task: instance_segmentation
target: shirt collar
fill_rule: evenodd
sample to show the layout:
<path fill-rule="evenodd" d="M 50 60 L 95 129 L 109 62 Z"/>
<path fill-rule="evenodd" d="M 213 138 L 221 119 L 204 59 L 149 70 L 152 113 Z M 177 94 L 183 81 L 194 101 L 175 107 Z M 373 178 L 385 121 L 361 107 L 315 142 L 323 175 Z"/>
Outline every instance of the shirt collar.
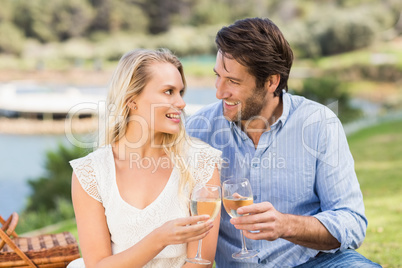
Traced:
<path fill-rule="evenodd" d="M 285 125 L 286 121 L 287 121 L 290 109 L 290 98 L 289 93 L 287 93 L 285 89 L 283 89 L 281 94 L 283 106 L 282 116 L 281 114 L 280 118 L 273 124 L 275 125 L 281 123 L 282 126 Z"/>
<path fill-rule="evenodd" d="M 239 135 L 243 141 L 248 139 L 248 137 L 246 133 L 242 131 L 240 127 L 235 123 L 231 121 L 230 124 L 231 130 L 237 133 L 238 137 Z"/>

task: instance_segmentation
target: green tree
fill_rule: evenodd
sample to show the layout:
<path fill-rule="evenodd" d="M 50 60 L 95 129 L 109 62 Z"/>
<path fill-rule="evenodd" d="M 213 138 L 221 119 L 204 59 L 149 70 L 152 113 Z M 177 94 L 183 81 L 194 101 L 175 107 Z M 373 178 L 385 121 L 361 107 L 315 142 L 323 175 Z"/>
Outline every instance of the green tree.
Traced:
<path fill-rule="evenodd" d="M 182 5 L 187 6 L 187 0 L 127 0 L 131 3 L 140 7 L 143 12 L 148 19 L 148 32 L 154 35 L 166 32 L 170 29 L 171 23 L 171 18 L 173 14 L 179 13 Z"/>
<path fill-rule="evenodd" d="M 352 121 L 358 118 L 362 115 L 362 111 L 360 109 L 352 107 L 350 103 L 350 97 L 347 91 L 346 84 L 342 83 L 337 79 L 333 77 L 322 77 L 318 78 L 308 78 L 303 81 L 303 86 L 300 95 L 304 96 L 309 99 L 313 100 L 325 105 L 337 104 L 337 110 L 339 119 L 344 123 Z"/>
<path fill-rule="evenodd" d="M 111 15 L 113 4 L 113 0 L 91 0 L 91 3 L 95 11 L 95 14 L 91 23 L 90 29 L 93 31 L 109 31 L 111 26 L 110 19 L 111 21 Z"/>
<path fill-rule="evenodd" d="M 372 21 L 368 21 L 364 20 L 363 16 L 358 16 L 361 14 L 355 13 L 345 14 L 342 16 L 336 17 L 334 16 L 325 21 L 322 31 L 318 33 L 317 40 L 321 48 L 321 52 L 323 56 L 336 54 L 354 50 L 357 49 L 368 46 L 373 42 L 378 28 L 376 23 Z"/>
<path fill-rule="evenodd" d="M 15 12 L 15 3 L 11 0 L 2 0 L 1 4 L 0 13 L 0 53 L 13 54 L 18 55 L 22 52 L 25 40 L 24 33 L 14 24 L 13 20 Z"/>
<path fill-rule="evenodd" d="M 331 11 L 324 9 L 321 13 L 313 15 L 300 24 L 299 21 L 294 21 L 294 27 L 289 28 L 287 35 L 292 46 L 304 57 L 318 57 L 332 55 L 346 52 L 365 47 L 370 46 L 375 39 L 377 33 L 379 28 L 377 21 L 373 19 L 367 21 L 367 17 L 371 17 L 371 11 L 356 11 L 341 11 L 337 10 Z"/>
<path fill-rule="evenodd" d="M 53 12 L 52 21 L 53 26 L 54 24 L 54 31 L 58 37 L 59 40 L 65 40 L 74 37 L 84 36 L 88 29 L 92 20 L 93 14 L 93 10 L 87 1 L 79 0 L 70 0 L 68 1 L 60 0 L 58 4 L 55 7 L 55 12 Z"/>
<path fill-rule="evenodd" d="M 221 23 L 221 24 L 230 22 L 230 9 L 228 9 L 227 4 L 222 2 L 221 0 L 218 0 L 213 3 L 209 0 L 203 0 L 197 1 L 192 10 L 192 15 L 190 19 L 189 23 L 195 26 L 200 25 L 208 25 Z M 213 6 L 213 8 L 210 7 Z"/>
<path fill-rule="evenodd" d="M 22 52 L 25 39 L 22 32 L 13 24 L 9 22 L 0 22 L 0 53 L 13 54 L 18 55 Z"/>
<path fill-rule="evenodd" d="M 17 232 L 25 232 L 33 230 L 57 223 L 64 220 L 68 220 L 74 218 L 74 212 L 71 199 L 71 183 L 72 169 L 69 164 L 70 160 L 82 157 L 88 153 L 88 150 L 73 146 L 68 147 L 60 143 L 57 149 L 46 153 L 45 173 L 37 179 L 33 179 L 28 181 L 30 187 L 32 192 L 28 199 L 28 205 L 21 214 L 19 223 L 17 227 Z"/>
<path fill-rule="evenodd" d="M 15 14 L 14 15 L 13 20 L 16 26 L 23 32 L 26 37 L 30 37 L 37 38 L 36 34 L 35 34 L 33 29 L 34 19 L 33 14 L 35 5 L 36 5 L 35 1 L 14 0 L 15 9 L 14 9 Z M 16 11 L 15 10 L 18 10 L 18 12 Z"/>
<path fill-rule="evenodd" d="M 2 0 L 1 4 L 0 15 L 0 23 L 12 21 L 12 18 L 14 13 L 13 6 L 14 8 L 12 0 Z"/>
<path fill-rule="evenodd" d="M 72 37 L 83 36 L 86 32 L 92 20 L 93 12 L 92 8 L 86 0 L 73 0 L 69 1 L 61 0 L 54 0 L 50 1 L 44 0 L 34 0 L 30 1 L 16 0 L 16 10 L 18 10 L 14 20 L 17 26 L 24 30 L 26 36 L 35 38 L 43 42 L 58 41 L 62 41 Z"/>
<path fill-rule="evenodd" d="M 32 191 L 26 211 L 49 210 L 54 210 L 57 206 L 58 199 L 65 199 L 71 203 L 71 180 L 72 170 L 69 164 L 70 160 L 84 156 L 87 152 L 86 150 L 73 146 L 68 148 L 60 143 L 56 151 L 48 151 L 46 155 L 46 161 L 45 165 L 46 171 L 44 175 L 36 179 L 30 180 L 28 182 Z"/>

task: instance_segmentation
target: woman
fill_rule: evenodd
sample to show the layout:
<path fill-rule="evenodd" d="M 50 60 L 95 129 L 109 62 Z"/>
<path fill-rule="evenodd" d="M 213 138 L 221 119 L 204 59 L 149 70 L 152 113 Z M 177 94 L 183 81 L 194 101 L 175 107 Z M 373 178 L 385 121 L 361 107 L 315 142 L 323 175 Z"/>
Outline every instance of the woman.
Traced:
<path fill-rule="evenodd" d="M 202 256 L 213 262 L 216 248 L 220 216 L 213 221 L 207 216 L 189 216 L 189 196 L 195 184 L 219 184 L 219 174 L 217 168 L 221 153 L 205 144 L 194 146 L 191 139 L 186 135 L 182 121 L 182 114 L 185 103 L 182 98 L 186 86 L 182 65 L 176 57 L 166 50 L 153 51 L 145 50 L 138 50 L 127 53 L 122 57 L 112 78 L 108 96 L 108 109 L 104 145 L 85 157 L 70 162 L 73 168 L 72 183 L 72 195 L 81 250 L 86 267 L 199 267 L 195 264 L 185 263 L 186 256 L 195 257 L 199 238 L 203 240 Z M 70 267 L 77 267 L 81 259 L 70 264 Z"/>

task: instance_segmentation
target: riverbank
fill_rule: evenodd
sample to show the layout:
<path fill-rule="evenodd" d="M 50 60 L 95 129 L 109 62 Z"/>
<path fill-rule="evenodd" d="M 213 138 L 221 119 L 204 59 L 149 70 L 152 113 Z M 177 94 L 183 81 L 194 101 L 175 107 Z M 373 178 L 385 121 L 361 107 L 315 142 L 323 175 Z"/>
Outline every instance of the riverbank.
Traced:
<path fill-rule="evenodd" d="M 0 133 L 3 134 L 33 135 L 43 135 L 48 134 L 52 135 L 65 134 L 66 132 L 66 120 L 40 120 L 20 118 L 16 119 L 4 118 L 0 118 Z M 67 125 L 67 129 L 69 133 L 80 134 L 88 133 L 92 132 L 96 130 L 98 122 L 97 117 L 92 118 L 76 119 L 69 121 L 72 123 Z"/>

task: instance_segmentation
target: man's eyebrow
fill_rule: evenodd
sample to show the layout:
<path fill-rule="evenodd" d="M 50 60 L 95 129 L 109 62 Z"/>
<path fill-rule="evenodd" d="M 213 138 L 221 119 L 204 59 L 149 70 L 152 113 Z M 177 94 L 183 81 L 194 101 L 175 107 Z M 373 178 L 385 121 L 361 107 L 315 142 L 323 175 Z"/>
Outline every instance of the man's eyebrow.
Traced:
<path fill-rule="evenodd" d="M 239 82 L 240 82 L 244 81 L 241 79 L 229 76 L 225 76 L 225 78 Z M 213 71 L 217 74 L 218 74 L 215 68 L 213 68 Z"/>
<path fill-rule="evenodd" d="M 241 82 L 244 80 L 237 78 L 228 76 L 227 78 L 231 80 L 238 81 L 236 82 Z"/>

